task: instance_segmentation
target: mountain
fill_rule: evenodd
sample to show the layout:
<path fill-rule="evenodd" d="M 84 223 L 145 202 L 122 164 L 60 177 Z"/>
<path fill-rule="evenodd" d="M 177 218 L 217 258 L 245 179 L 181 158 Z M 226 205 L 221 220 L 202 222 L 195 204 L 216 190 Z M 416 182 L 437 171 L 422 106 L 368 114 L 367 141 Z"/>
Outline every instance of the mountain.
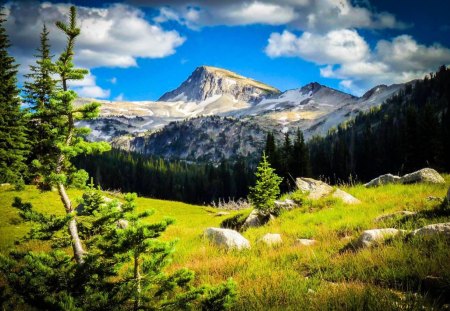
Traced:
<path fill-rule="evenodd" d="M 262 142 L 268 131 L 274 131 L 281 138 L 281 134 L 301 128 L 307 140 L 314 136 L 326 134 L 329 130 L 354 117 L 360 112 L 368 111 L 373 107 L 381 105 L 385 100 L 406 86 L 404 84 L 376 86 L 360 97 L 354 96 L 314 82 L 299 88 L 281 92 L 275 88 L 224 69 L 202 65 L 196 69 L 177 89 L 166 93 L 157 101 L 126 102 L 98 101 L 102 104 L 100 118 L 77 124 L 92 128 L 89 140 L 110 140 L 114 146 L 151 155 L 158 155 L 186 160 L 220 161 L 220 158 L 235 158 L 239 156 L 253 157 L 260 152 Z M 256 144 L 242 135 L 225 135 L 226 140 L 220 140 L 223 126 L 232 134 L 234 127 L 247 130 L 258 143 Z M 219 116 L 222 118 L 205 118 L 208 116 Z M 80 104 L 89 100 L 79 99 Z M 220 147 L 221 151 L 212 151 Z"/>
<path fill-rule="evenodd" d="M 278 89 L 257 81 L 239 75 L 233 72 L 224 69 L 208 66 L 201 66 L 196 69 L 189 77 L 186 81 L 181 84 L 178 88 L 162 95 L 159 101 L 170 102 L 184 101 L 185 102 L 202 102 L 209 98 L 218 97 L 225 97 L 229 100 L 247 103 L 255 102 L 271 94 L 277 94 L 281 92 Z"/>

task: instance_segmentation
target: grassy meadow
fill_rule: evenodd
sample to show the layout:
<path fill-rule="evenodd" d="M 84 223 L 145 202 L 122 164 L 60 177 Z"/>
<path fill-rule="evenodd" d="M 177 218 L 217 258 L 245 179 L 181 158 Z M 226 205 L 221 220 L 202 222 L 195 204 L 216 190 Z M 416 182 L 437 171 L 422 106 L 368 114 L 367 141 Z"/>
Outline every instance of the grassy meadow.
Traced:
<path fill-rule="evenodd" d="M 363 230 L 388 227 L 410 230 L 434 223 L 450 222 L 450 209 L 442 209 L 442 200 L 450 185 L 450 175 L 444 175 L 446 185 L 417 184 L 413 185 L 390 185 L 368 189 L 361 185 L 341 187 L 363 202 L 358 205 L 346 205 L 335 199 L 324 199 L 313 202 L 305 202 L 302 207 L 291 211 L 286 211 L 263 227 L 249 229 L 242 234 L 251 242 L 252 249 L 243 251 L 225 251 L 210 244 L 202 235 L 204 229 L 211 226 L 218 227 L 224 219 L 249 211 L 233 211 L 227 216 L 216 216 L 218 210 L 213 208 L 145 198 L 137 198 L 138 210 L 154 209 L 155 213 L 148 219 L 149 223 L 169 216 L 177 221 L 162 235 L 165 240 L 178 240 L 170 269 L 186 267 L 196 272 L 196 282 L 216 284 L 231 277 L 237 282 L 239 297 L 234 310 L 406 310 L 441 309 L 445 303 L 449 303 L 450 289 L 450 252 L 449 241 L 442 237 L 426 239 L 413 238 L 409 239 L 395 238 L 382 245 L 357 251 L 342 251 L 346 245 L 357 238 Z M 30 202 L 39 210 L 46 213 L 63 214 L 64 210 L 56 192 L 41 192 L 31 185 L 25 191 L 17 192 L 6 186 L 0 188 L 0 252 L 5 253 L 14 246 L 14 241 L 24 235 L 30 227 L 20 222 L 17 212 L 10 206 L 14 197 L 19 196 L 26 202 Z M 274 247 L 270 247 L 257 243 L 258 239 L 266 233 L 281 233 L 284 244 Z M 381 222 L 374 221 L 378 216 L 402 210 L 415 211 L 415 216 L 405 218 L 400 216 Z M 313 238 L 319 242 L 312 246 L 304 246 L 294 243 L 297 238 Z M 440 277 L 440 284 L 430 289 L 424 280 L 428 277 Z M 71 198 L 81 197 L 81 190 L 70 190 Z M 46 250 L 46 245 L 29 245 L 35 249 Z"/>

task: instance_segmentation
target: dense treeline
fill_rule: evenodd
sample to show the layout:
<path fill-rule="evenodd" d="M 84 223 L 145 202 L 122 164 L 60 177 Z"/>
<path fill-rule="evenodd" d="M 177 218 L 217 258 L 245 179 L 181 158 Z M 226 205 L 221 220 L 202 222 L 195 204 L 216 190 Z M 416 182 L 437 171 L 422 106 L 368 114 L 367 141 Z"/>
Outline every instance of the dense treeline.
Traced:
<path fill-rule="evenodd" d="M 308 144 L 313 175 L 328 178 L 333 182 L 347 181 L 349 177 L 365 181 L 384 173 L 404 174 L 425 167 L 431 167 L 441 171 L 450 172 L 450 70 L 443 65 L 438 72 L 407 86 L 396 95 L 387 100 L 381 107 L 372 109 L 369 113 L 361 113 L 352 121 L 340 125 L 336 130 L 330 131 L 326 137 L 315 137 Z"/>
<path fill-rule="evenodd" d="M 283 142 L 277 144 L 273 133 L 268 133 L 267 136 L 265 151 L 269 162 L 279 176 L 283 178 L 283 182 L 281 184 L 281 188 L 283 192 L 292 190 L 295 185 L 295 178 L 302 176 L 311 176 L 311 169 L 308 150 L 302 132 L 297 128 L 293 142 L 289 133 L 285 133 Z"/>
<path fill-rule="evenodd" d="M 231 163 L 224 161 L 217 167 L 210 164 L 195 164 L 178 161 L 167 161 L 160 158 L 153 158 L 134 153 L 117 150 L 113 150 L 107 153 L 80 157 L 76 161 L 77 166 L 86 170 L 94 178 L 94 182 L 104 189 L 119 189 L 124 192 L 129 191 L 136 192 L 140 195 L 163 199 L 167 199 L 195 203 L 208 203 L 220 199 L 239 198 L 247 196 L 248 188 L 254 181 L 253 168 L 248 165 L 243 158 Z"/>

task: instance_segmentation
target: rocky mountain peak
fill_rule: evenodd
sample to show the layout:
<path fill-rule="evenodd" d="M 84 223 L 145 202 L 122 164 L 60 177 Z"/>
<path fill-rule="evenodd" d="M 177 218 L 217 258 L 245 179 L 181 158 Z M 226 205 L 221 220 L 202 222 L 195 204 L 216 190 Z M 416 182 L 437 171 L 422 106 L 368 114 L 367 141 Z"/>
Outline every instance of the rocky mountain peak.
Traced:
<path fill-rule="evenodd" d="M 386 90 L 388 87 L 387 85 L 381 84 L 383 85 L 378 85 L 374 87 L 365 93 L 362 97 L 364 99 L 368 99 L 373 96 Z"/>
<path fill-rule="evenodd" d="M 216 96 L 227 95 L 237 101 L 252 102 L 256 101 L 268 95 L 280 93 L 280 91 L 270 86 L 252 79 L 241 76 L 231 71 L 220 68 L 209 66 L 201 66 L 196 68 L 188 78 L 175 90 L 166 93 L 158 100 L 172 102 L 180 101 L 191 102 L 201 102 L 211 97 Z"/>

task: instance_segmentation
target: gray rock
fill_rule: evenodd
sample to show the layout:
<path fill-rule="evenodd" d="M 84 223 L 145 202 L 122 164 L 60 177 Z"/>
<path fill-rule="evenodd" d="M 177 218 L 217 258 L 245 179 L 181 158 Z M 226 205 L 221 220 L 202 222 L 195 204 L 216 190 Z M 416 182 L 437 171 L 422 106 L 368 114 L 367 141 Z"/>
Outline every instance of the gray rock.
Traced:
<path fill-rule="evenodd" d="M 3 187 L 9 186 L 12 184 L 8 183 L 1 183 L 0 186 Z"/>
<path fill-rule="evenodd" d="M 308 193 L 308 199 L 316 200 L 330 195 L 335 198 L 341 199 L 344 203 L 351 204 L 356 204 L 361 202 L 351 195 L 339 189 L 335 189 L 329 185 L 324 182 L 310 178 L 305 178 L 301 177 L 296 179 L 296 185 L 299 190 L 304 193 Z"/>
<path fill-rule="evenodd" d="M 275 218 L 272 214 L 267 215 L 263 214 L 262 214 L 256 209 L 254 209 L 247 218 L 242 226 L 243 230 L 244 229 L 251 227 L 258 227 L 262 226 L 268 222 L 269 221 Z"/>
<path fill-rule="evenodd" d="M 291 210 L 297 206 L 297 205 L 294 201 L 290 199 L 286 199 L 285 201 L 278 201 L 278 200 L 274 202 L 275 206 L 276 207 L 280 209 L 289 210 Z"/>
<path fill-rule="evenodd" d="M 383 229 L 379 229 L 365 230 L 354 245 L 355 248 L 363 248 L 370 247 L 373 245 L 384 242 L 387 239 L 404 233 L 404 230 L 400 230 L 393 228 L 387 228 Z"/>
<path fill-rule="evenodd" d="M 337 198 L 342 200 L 344 203 L 349 204 L 358 204 L 362 202 L 348 193 L 339 189 L 337 189 L 333 192 L 332 196 L 333 198 Z"/>
<path fill-rule="evenodd" d="M 450 237 L 450 222 L 446 223 L 441 223 L 428 225 L 421 228 L 413 231 L 410 235 L 416 236 L 420 236 L 424 237 L 437 235 L 440 234 Z"/>
<path fill-rule="evenodd" d="M 268 233 L 266 234 L 258 240 L 258 242 L 263 243 L 268 246 L 272 246 L 282 244 L 282 239 L 280 234 L 274 233 Z"/>
<path fill-rule="evenodd" d="M 394 218 L 398 216 L 402 216 L 407 217 L 413 216 L 417 214 L 416 212 L 406 211 L 398 211 L 390 214 L 382 215 L 376 218 L 375 221 L 376 222 L 381 222 Z"/>
<path fill-rule="evenodd" d="M 124 219 L 119 219 L 121 220 L 118 220 L 116 224 L 117 228 L 121 229 L 125 229 L 128 228 L 129 224 L 129 222 L 128 221 Z"/>
<path fill-rule="evenodd" d="M 404 184 L 418 183 L 420 182 L 424 183 L 441 184 L 445 183 L 445 181 L 441 175 L 435 170 L 430 168 L 425 168 L 409 174 L 403 175 L 405 176 L 401 177 L 400 182 Z"/>
<path fill-rule="evenodd" d="M 374 187 L 387 184 L 393 183 L 397 183 L 399 182 L 401 178 L 399 176 L 390 174 L 385 174 L 373 179 L 364 185 L 366 187 Z"/>
<path fill-rule="evenodd" d="M 330 194 L 334 191 L 333 187 L 332 187 L 324 182 L 310 178 L 308 178 L 300 177 L 296 179 L 296 185 L 299 190 L 304 193 L 308 193 L 308 198 L 311 199 L 319 199 L 324 197 Z"/>
<path fill-rule="evenodd" d="M 205 236 L 212 242 L 217 246 L 222 247 L 226 249 L 235 249 L 239 250 L 246 249 L 250 248 L 250 244 L 248 240 L 244 238 L 241 234 L 234 230 L 228 229 L 216 228 L 210 227 L 205 230 Z"/>
<path fill-rule="evenodd" d="M 311 246 L 316 244 L 317 242 L 316 240 L 310 239 L 298 239 L 294 242 L 298 245 L 307 246 Z"/>

